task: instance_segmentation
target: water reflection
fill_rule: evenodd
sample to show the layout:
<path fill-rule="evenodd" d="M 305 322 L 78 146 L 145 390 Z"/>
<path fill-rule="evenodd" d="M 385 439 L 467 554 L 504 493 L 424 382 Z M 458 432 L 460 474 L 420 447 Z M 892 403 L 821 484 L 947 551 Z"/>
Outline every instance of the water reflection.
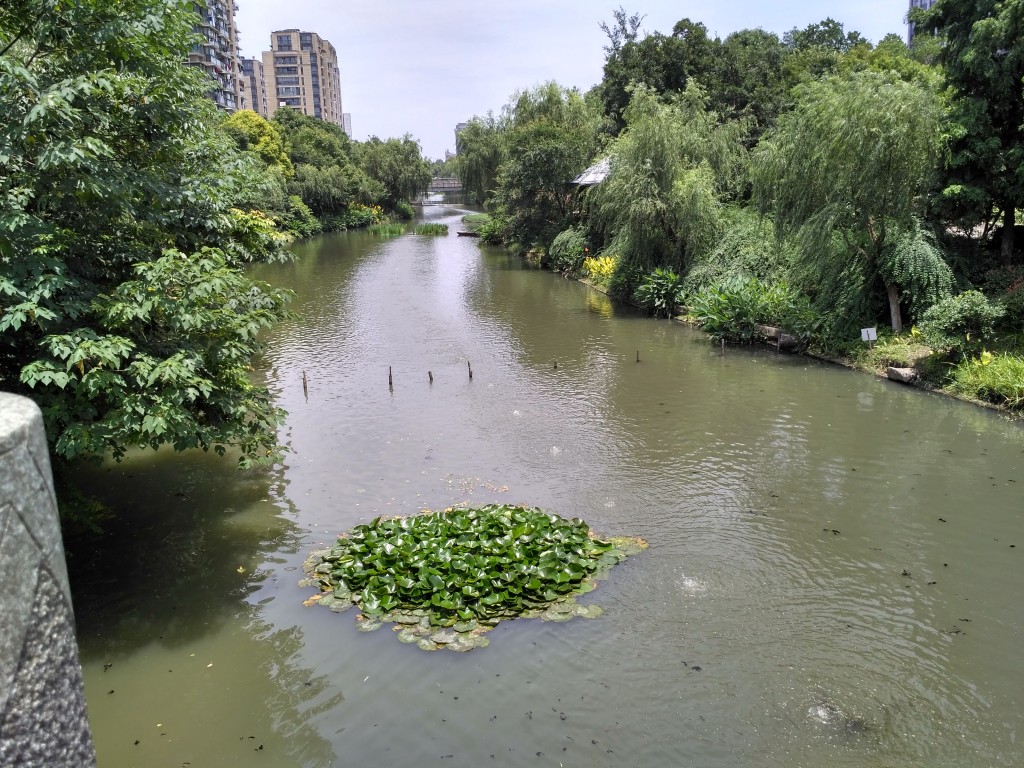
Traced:
<path fill-rule="evenodd" d="M 282 577 L 290 587 L 294 576 L 280 569 L 281 555 L 298 548 L 297 530 L 282 511 L 279 490 L 271 486 L 267 471 L 238 472 L 231 461 L 196 453 L 177 456 L 161 452 L 134 455 L 116 468 L 80 468 L 77 477 L 84 489 L 109 505 L 116 518 L 99 538 L 90 536 L 68 540 L 69 563 L 90 717 L 100 765 L 246 764 L 258 751 L 261 763 L 284 766 L 329 764 L 333 758 L 333 746 L 305 723 L 307 715 L 335 707 L 344 698 L 324 675 L 313 672 L 302 664 L 303 631 L 297 627 L 278 628 L 260 618 Z"/>

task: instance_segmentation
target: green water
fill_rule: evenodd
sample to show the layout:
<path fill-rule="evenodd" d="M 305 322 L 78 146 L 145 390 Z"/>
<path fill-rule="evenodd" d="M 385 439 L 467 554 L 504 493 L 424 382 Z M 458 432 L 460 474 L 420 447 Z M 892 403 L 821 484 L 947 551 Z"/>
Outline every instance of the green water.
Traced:
<path fill-rule="evenodd" d="M 101 766 L 665 766 L 1006 766 L 1024 763 L 1024 667 L 1018 658 L 1024 627 L 1024 431 L 993 413 L 835 367 L 761 350 L 719 350 L 681 324 L 647 319 L 572 281 L 524 267 L 519 260 L 458 235 L 460 211 L 435 205 L 426 220 L 451 224 L 449 237 L 405 236 L 384 241 L 356 232 L 303 243 L 294 264 L 260 268 L 259 277 L 296 290 L 298 319 L 277 329 L 259 372 L 289 415 L 281 436 L 291 452 L 278 468 L 246 473 L 212 456 L 142 455 L 86 478 L 124 517 L 99 546 L 77 553 L 71 567 L 90 714 Z M 465 655 L 425 652 L 398 643 L 389 629 L 358 634 L 353 615 L 303 607 L 300 564 L 310 550 L 376 515 L 491 501 L 535 505 L 585 519 L 603 533 L 644 536 L 651 549 L 621 564 L 589 599 L 606 608 L 602 619 L 556 624 L 514 621 L 491 632 L 491 646 Z"/>

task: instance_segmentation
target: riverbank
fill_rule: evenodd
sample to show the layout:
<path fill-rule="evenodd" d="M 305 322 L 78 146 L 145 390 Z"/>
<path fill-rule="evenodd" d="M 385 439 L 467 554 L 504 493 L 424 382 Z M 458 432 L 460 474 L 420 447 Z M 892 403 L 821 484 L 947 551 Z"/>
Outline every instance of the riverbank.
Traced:
<path fill-rule="evenodd" d="M 912 332 L 910 338 L 898 337 L 883 338 L 877 345 L 865 347 L 859 356 L 846 356 L 829 354 L 812 346 L 804 349 L 782 347 L 787 354 L 796 354 L 861 372 L 918 389 L 948 397 L 999 413 L 1013 420 L 1024 420 L 1024 410 L 970 396 L 956 391 L 942 382 L 942 376 L 950 365 L 938 359 L 933 349 L 915 339 Z M 677 305 L 672 316 L 673 321 L 683 323 L 701 331 L 701 324 L 690 314 L 688 307 Z M 586 277 L 578 277 L 578 281 L 599 292 L 611 297 L 609 290 Z M 775 347 L 766 336 L 751 343 Z M 644 309 L 639 304 L 614 297 L 628 306 Z M 535 263 L 541 263 L 528 254 L 524 257 Z M 1024 387 L 1024 380 L 1019 385 Z"/>

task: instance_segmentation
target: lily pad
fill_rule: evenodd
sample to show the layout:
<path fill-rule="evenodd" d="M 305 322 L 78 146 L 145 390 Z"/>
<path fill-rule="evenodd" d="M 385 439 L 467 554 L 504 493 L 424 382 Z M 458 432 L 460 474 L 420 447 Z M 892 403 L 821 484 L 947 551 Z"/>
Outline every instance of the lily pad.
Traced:
<path fill-rule="evenodd" d="M 338 612 L 355 604 L 360 606 L 359 631 L 373 631 L 387 621 L 401 626 L 398 639 L 429 651 L 444 647 L 461 652 L 489 644 L 482 634 L 503 620 L 525 617 L 564 622 L 576 616 L 593 618 L 601 614 L 600 607 L 577 605 L 573 597 L 592 591 L 614 564 L 648 546 L 642 539 L 624 537 L 604 538 L 595 535 L 583 520 L 570 520 L 533 508 L 490 504 L 480 508 L 456 508 L 404 518 L 379 518 L 340 537 L 332 548 L 314 551 L 304 564 L 303 586 L 316 586 L 322 591 L 305 602 L 308 606 L 318 602 Z"/>

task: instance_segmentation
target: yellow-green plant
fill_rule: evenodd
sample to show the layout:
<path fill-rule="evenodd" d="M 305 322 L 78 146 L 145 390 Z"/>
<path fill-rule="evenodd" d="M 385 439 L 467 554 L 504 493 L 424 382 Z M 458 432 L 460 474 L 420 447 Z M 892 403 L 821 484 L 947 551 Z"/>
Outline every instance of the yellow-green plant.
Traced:
<path fill-rule="evenodd" d="M 599 256 L 584 259 L 583 267 L 586 275 L 596 284 L 604 288 L 607 288 L 618 265 L 619 260 L 619 256 Z"/>

